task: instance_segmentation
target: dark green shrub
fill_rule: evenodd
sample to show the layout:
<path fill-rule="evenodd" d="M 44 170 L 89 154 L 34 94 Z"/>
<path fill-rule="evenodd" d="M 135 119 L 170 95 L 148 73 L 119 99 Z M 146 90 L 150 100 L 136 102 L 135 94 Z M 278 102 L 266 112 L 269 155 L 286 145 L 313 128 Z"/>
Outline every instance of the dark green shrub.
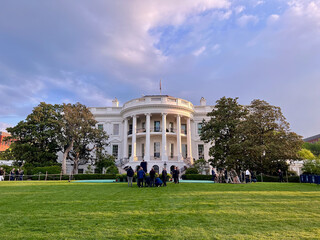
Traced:
<path fill-rule="evenodd" d="M 193 167 L 186 169 L 186 173 L 184 174 L 199 174 L 199 172 L 197 168 Z"/>
<path fill-rule="evenodd" d="M 59 166 L 48 166 L 46 167 L 36 167 L 32 169 L 32 174 L 35 175 L 33 174 L 38 174 L 39 172 L 45 174 L 47 172 L 49 174 L 60 174 L 61 170 L 61 167 Z"/>

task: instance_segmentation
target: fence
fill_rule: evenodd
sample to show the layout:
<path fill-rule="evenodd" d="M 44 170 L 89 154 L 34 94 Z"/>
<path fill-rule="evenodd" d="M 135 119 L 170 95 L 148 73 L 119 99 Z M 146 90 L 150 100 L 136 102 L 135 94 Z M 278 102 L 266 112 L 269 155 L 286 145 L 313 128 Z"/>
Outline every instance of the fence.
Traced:
<path fill-rule="evenodd" d="M 320 175 L 310 175 L 302 174 L 304 175 L 300 175 L 300 182 L 303 183 L 311 183 L 320 184 Z"/>

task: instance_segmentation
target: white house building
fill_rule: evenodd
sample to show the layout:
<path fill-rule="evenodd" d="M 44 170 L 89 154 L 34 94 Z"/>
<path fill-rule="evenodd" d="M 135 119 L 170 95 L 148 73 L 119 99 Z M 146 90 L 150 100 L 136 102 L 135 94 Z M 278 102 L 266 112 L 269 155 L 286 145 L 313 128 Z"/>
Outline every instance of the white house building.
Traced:
<path fill-rule="evenodd" d="M 117 99 L 113 100 L 112 107 L 95 107 L 89 108 L 98 122 L 97 127 L 106 131 L 109 136 L 109 145 L 105 150 L 116 158 L 116 162 L 120 170 L 130 165 L 134 170 L 143 161 L 147 162 L 148 172 L 152 167 L 161 172 L 164 167 L 170 170 L 174 166 L 181 168 L 185 166 L 189 166 L 197 159 L 203 158 L 208 159 L 208 155 L 209 145 L 200 140 L 200 134 L 202 120 L 209 118 L 205 115 L 213 110 L 213 106 L 207 106 L 205 98 L 201 98 L 199 106 L 195 106 L 190 102 L 186 100 L 165 95 L 146 95 L 146 96 L 129 101 L 120 106 Z M 86 170 L 79 167 L 80 172 Z"/>

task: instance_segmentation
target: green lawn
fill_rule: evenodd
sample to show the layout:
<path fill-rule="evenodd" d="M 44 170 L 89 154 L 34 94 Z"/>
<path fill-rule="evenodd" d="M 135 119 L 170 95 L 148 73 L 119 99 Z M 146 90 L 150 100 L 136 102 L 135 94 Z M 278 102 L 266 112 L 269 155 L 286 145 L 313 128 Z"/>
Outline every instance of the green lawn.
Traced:
<path fill-rule="evenodd" d="M 233 185 L 223 184 L 183 183 L 176 185 L 169 183 L 167 188 L 128 188 L 125 183 L 79 183 L 57 182 L 0 182 L 0 239 L 320 239 L 320 186 L 308 184 L 265 183 Z"/>

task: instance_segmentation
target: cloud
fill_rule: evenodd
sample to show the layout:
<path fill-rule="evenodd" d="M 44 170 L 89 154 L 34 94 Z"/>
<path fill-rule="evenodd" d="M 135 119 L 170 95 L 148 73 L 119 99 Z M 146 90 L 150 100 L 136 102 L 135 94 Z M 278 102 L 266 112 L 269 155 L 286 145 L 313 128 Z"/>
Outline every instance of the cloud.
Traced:
<path fill-rule="evenodd" d="M 206 48 L 207 47 L 203 46 L 202 47 L 193 52 L 194 57 L 195 56 L 198 56 L 202 54 L 206 49 Z"/>
<path fill-rule="evenodd" d="M 249 23 L 256 24 L 259 20 L 260 19 L 256 16 L 252 15 L 243 15 L 237 19 L 237 23 L 240 27 L 244 27 L 248 25 Z"/>
<path fill-rule="evenodd" d="M 276 14 L 273 14 L 269 16 L 267 22 L 270 26 L 271 25 L 278 21 L 280 17 L 280 16 Z"/>
<path fill-rule="evenodd" d="M 6 128 L 11 127 L 12 127 L 12 125 L 2 122 L 0 122 L 0 133 L 1 131 L 4 132 L 2 131 L 7 132 L 6 130 Z"/>
<path fill-rule="evenodd" d="M 235 13 L 238 14 L 239 14 L 244 11 L 246 7 L 242 5 L 235 7 Z"/>

